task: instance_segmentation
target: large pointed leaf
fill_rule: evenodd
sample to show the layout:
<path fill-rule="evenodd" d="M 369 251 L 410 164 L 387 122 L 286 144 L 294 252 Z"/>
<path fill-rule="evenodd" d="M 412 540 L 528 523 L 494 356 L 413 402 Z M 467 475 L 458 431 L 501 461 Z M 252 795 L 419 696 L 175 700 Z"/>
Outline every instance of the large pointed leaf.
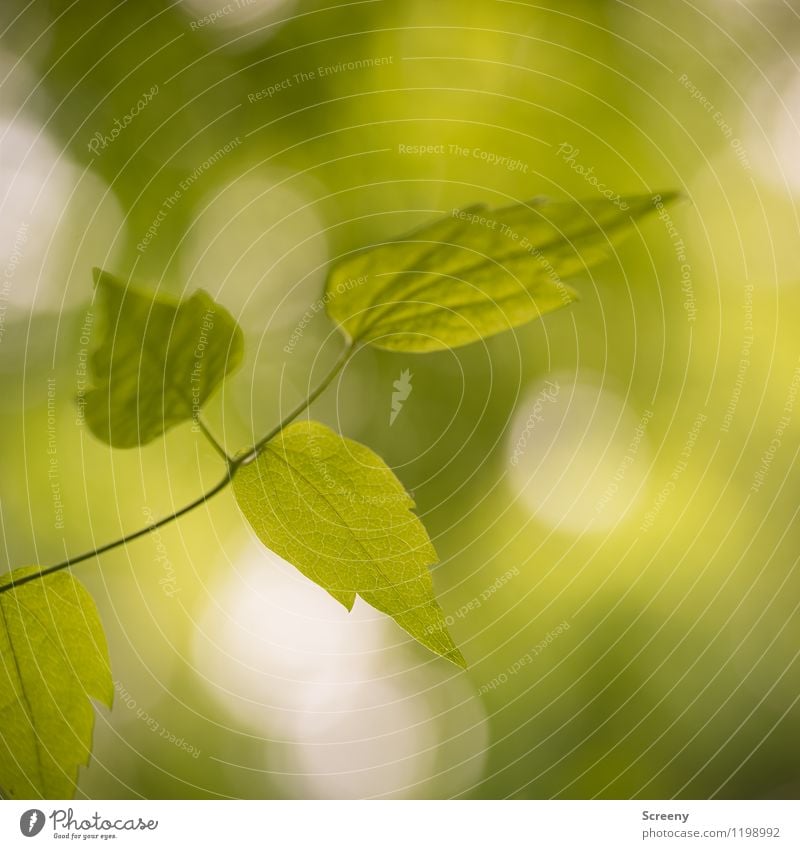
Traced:
<path fill-rule="evenodd" d="M 63 799 L 72 797 L 79 765 L 88 763 L 95 715 L 91 697 L 111 707 L 113 688 L 104 633 L 93 601 L 81 584 L 66 572 L 60 572 L 0 594 L 0 788 L 8 797 L 21 799 L 38 798 Z M 25 568 L 1 577 L 0 585 L 5 585 L 37 570 Z"/>
<path fill-rule="evenodd" d="M 327 279 L 325 297 L 328 313 L 354 341 L 366 341 L 383 348 L 413 352 L 422 352 L 464 345 L 523 324 L 570 303 L 577 294 L 562 281 L 590 267 L 606 255 L 612 242 L 631 228 L 636 219 L 656 209 L 655 197 L 633 196 L 615 203 L 606 199 L 555 203 L 539 199 L 493 210 L 481 204 L 454 212 L 397 240 L 356 251 L 334 265 Z M 661 204 L 670 202 L 676 195 L 659 196 Z"/>
<path fill-rule="evenodd" d="M 179 301 L 138 291 L 106 272 L 95 269 L 95 279 L 104 325 L 101 342 L 91 359 L 93 387 L 85 396 L 85 418 L 94 435 L 116 447 L 132 447 L 145 444 L 175 425 L 197 416 L 201 408 L 227 374 L 241 362 L 243 348 L 242 332 L 230 314 L 201 290 L 186 300 Z"/>
<path fill-rule="evenodd" d="M 263 543 L 296 567 L 350 609 L 357 594 L 374 607 L 387 614 L 424 646 L 464 668 L 465 662 L 447 630 L 443 612 L 435 599 L 429 567 L 437 561 L 436 553 L 422 523 L 412 511 L 413 501 L 387 465 L 371 450 L 315 422 L 301 422 L 286 427 L 254 462 L 241 468 L 232 482 L 238 504 Z"/>

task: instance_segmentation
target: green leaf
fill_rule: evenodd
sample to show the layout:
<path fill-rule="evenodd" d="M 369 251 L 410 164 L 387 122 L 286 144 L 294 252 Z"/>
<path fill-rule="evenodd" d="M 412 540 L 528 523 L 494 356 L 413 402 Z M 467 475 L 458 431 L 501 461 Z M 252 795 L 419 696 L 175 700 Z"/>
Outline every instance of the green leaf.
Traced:
<path fill-rule="evenodd" d="M 65 799 L 73 796 L 79 765 L 87 763 L 91 749 L 94 709 L 89 698 L 97 699 L 111 708 L 113 688 L 104 633 L 92 598 L 81 584 L 66 572 L 60 572 L 0 594 L 0 787 L 8 797 L 23 799 L 41 798 Z M 1 577 L 0 587 L 39 569 L 23 568 Z"/>
<path fill-rule="evenodd" d="M 397 240 L 356 251 L 334 265 L 327 280 L 324 299 L 330 316 L 352 340 L 372 343 L 381 348 L 411 352 L 423 352 L 465 345 L 523 324 L 570 304 L 578 295 L 562 281 L 582 272 L 604 258 L 614 240 L 632 228 L 636 219 L 656 210 L 656 197 L 635 195 L 615 202 L 603 199 L 580 202 L 551 202 L 541 199 L 492 210 L 482 204 L 455 211 Z M 675 198 L 674 194 L 657 196 L 664 205 Z"/>
<path fill-rule="evenodd" d="M 102 312 L 104 329 L 100 344 L 91 359 L 93 387 L 86 393 L 84 410 L 87 423 L 95 435 L 115 447 L 133 447 L 150 442 L 172 427 L 195 417 L 226 375 L 241 362 L 243 350 L 242 332 L 230 314 L 201 290 L 182 301 L 141 292 L 103 271 L 95 268 L 94 275 Z"/>
<path fill-rule="evenodd" d="M 429 567 L 437 561 L 436 552 L 420 519 L 412 512 L 414 502 L 388 466 L 376 454 L 362 444 L 342 437 L 320 423 L 306 421 L 290 425 L 271 441 L 256 461 L 242 467 L 232 481 L 238 504 L 261 541 L 351 610 L 356 595 L 388 615 L 424 646 L 462 667 L 467 665 L 448 632 L 443 613 L 435 599 Z"/>

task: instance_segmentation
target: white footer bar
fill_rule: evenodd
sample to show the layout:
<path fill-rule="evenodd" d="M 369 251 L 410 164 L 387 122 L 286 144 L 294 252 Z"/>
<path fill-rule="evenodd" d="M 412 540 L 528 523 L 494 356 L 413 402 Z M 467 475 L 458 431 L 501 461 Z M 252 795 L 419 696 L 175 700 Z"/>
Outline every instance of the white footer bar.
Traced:
<path fill-rule="evenodd" d="M 346 847 L 352 849 L 514 849 L 518 847 L 582 847 L 620 849 L 637 846 L 663 847 L 727 847 L 789 849 L 800 847 L 800 803 L 793 801 L 383 801 L 119 801 L 27 802 L 7 801 L 0 803 L 0 847 L 79 844 L 163 847 L 201 846 L 244 847 Z"/>

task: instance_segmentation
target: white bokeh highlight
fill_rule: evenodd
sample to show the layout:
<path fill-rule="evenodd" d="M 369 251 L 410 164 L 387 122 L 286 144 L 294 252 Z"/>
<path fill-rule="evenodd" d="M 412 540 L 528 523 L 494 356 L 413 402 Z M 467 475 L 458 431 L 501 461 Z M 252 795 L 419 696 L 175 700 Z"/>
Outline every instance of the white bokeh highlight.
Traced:
<path fill-rule="evenodd" d="M 10 120 L 0 114 L 0 260 L 3 301 L 11 307 L 30 312 L 46 311 L 59 312 L 89 301 L 92 293 L 91 268 L 95 265 L 113 267 L 123 240 L 123 216 L 117 200 L 100 178 L 76 165 L 52 142 L 43 128 L 24 118 Z"/>
<path fill-rule="evenodd" d="M 647 438 L 648 411 L 637 413 L 620 394 L 604 386 L 601 375 L 575 376 L 571 374 L 556 374 L 534 385 L 518 407 L 509 431 L 507 445 L 509 479 L 519 498 L 537 520 L 555 529 L 573 533 L 608 530 L 623 521 L 641 499 L 649 465 L 649 452 Z"/>
<path fill-rule="evenodd" d="M 201 287 L 223 303 L 245 329 L 260 334 L 278 327 L 285 333 L 320 296 L 329 255 L 323 220 L 315 208 L 313 184 L 282 171 L 270 169 L 245 176 L 208 192 L 198 204 L 196 215 L 181 248 L 181 277 L 190 288 Z"/>
<path fill-rule="evenodd" d="M 465 676 L 453 673 L 446 661 L 427 659 L 427 666 L 419 668 L 419 649 L 393 650 L 394 664 L 387 660 L 387 648 L 398 640 L 396 625 L 359 599 L 350 613 L 282 559 L 253 545 L 238 560 L 235 576 L 217 591 L 202 615 L 193 641 L 193 665 L 211 696 L 228 717 L 246 731 L 280 746 L 265 746 L 264 770 L 281 772 L 281 780 L 296 796 L 319 798 L 410 797 L 424 795 L 430 782 L 456 796 L 480 778 L 488 741 L 485 711 Z"/>

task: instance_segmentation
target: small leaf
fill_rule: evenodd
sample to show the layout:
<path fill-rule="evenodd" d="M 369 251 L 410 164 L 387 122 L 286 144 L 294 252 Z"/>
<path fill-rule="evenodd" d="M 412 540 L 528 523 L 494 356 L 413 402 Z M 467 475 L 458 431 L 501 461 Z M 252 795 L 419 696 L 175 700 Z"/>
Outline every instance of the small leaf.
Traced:
<path fill-rule="evenodd" d="M 148 443 L 173 426 L 194 418 L 225 376 L 241 362 L 243 350 L 242 332 L 230 314 L 201 290 L 182 301 L 140 292 L 98 268 L 94 273 L 104 323 L 104 334 L 91 359 L 93 387 L 85 396 L 85 419 L 95 435 L 115 447 L 133 447 Z"/>
<path fill-rule="evenodd" d="M 412 511 L 413 501 L 389 467 L 369 448 L 339 435 L 317 422 L 296 422 L 283 430 L 254 462 L 241 468 L 232 482 L 238 504 L 262 542 L 327 591 L 350 610 L 357 594 L 371 605 L 391 617 L 421 644 L 463 668 L 467 665 L 448 632 L 442 610 L 435 600 L 429 566 L 437 561 L 436 553 L 421 520 Z"/>
<path fill-rule="evenodd" d="M 63 799 L 72 798 L 79 765 L 88 763 L 94 720 L 94 710 L 89 698 L 95 698 L 110 707 L 113 699 L 113 688 L 104 633 L 93 600 L 83 586 L 69 574 L 60 572 L 0 594 L 0 787 L 7 796 L 22 799 L 44 798 Z M 24 567 L 0 578 L 1 587 L 37 570 Z"/>
<path fill-rule="evenodd" d="M 604 199 L 581 202 L 550 202 L 541 199 L 492 210 L 481 204 L 456 211 L 399 239 L 357 251 L 333 265 L 326 284 L 325 299 L 328 313 L 351 339 L 393 350 L 421 352 L 461 346 L 526 323 L 569 304 L 578 295 L 561 281 L 589 268 L 605 257 L 613 240 L 631 229 L 635 220 L 656 209 L 654 196 L 636 196 L 620 199 L 617 203 Z M 675 198 L 674 194 L 659 196 L 664 205 Z"/>

